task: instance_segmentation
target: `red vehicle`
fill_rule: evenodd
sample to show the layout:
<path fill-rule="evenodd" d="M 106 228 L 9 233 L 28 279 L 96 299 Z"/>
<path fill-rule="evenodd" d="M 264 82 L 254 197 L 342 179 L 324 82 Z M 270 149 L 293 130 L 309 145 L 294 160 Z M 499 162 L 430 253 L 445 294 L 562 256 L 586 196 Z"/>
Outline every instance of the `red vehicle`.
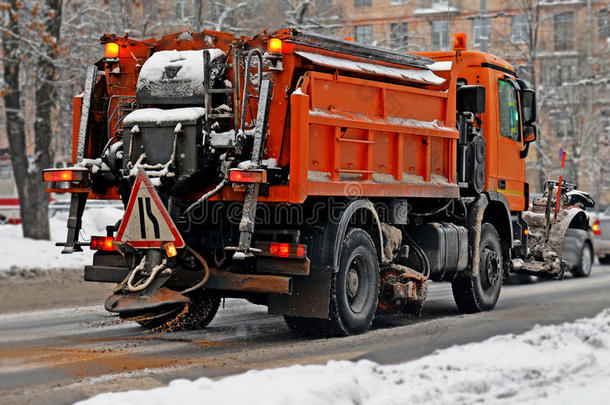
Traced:
<path fill-rule="evenodd" d="M 13 172 L 10 159 L 10 155 L 7 153 L 0 153 L 0 223 L 20 223 L 20 209 L 16 186 L 13 177 Z"/>
<path fill-rule="evenodd" d="M 376 313 L 395 313 L 416 308 L 426 299 L 426 280 L 451 282 L 457 307 L 466 312 L 490 310 L 496 305 L 504 276 L 515 270 L 557 276 L 563 272 L 560 254 L 549 258 L 528 255 L 527 225 L 521 215 L 529 207 L 524 158 L 536 136 L 535 94 L 504 59 L 464 49 L 465 37 L 457 36 L 456 51 L 406 54 L 294 30 L 237 38 L 222 32 L 183 33 L 141 41 L 105 34 L 106 56 L 89 69 L 84 94 L 74 99 L 74 169 L 45 171 L 45 181 L 69 181 L 72 203 L 64 252 L 71 253 L 88 244 L 97 251 L 93 265 L 85 267 L 85 280 L 119 283 L 105 303 L 106 309 L 150 327 L 164 321 L 203 328 L 213 318 L 222 297 L 239 297 L 268 306 L 269 312 L 283 315 L 289 327 L 304 334 L 345 335 L 367 331 Z M 83 244 L 76 239 L 86 198 L 121 198 L 127 208 L 122 222 L 108 225 L 108 233 Z M 578 227 L 580 215 L 571 222 Z"/>

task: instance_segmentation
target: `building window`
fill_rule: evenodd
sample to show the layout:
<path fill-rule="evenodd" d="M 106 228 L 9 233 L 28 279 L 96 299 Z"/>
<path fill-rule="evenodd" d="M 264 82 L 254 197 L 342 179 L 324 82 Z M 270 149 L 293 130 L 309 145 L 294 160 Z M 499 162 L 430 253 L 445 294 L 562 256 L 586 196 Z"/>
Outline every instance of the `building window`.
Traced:
<path fill-rule="evenodd" d="M 577 80 L 580 76 L 580 60 L 576 57 L 563 57 L 559 58 L 545 59 L 541 61 L 541 77 L 543 84 L 558 87 L 570 82 Z"/>
<path fill-rule="evenodd" d="M 610 37 L 610 26 L 608 23 L 608 8 L 599 10 L 598 21 L 599 38 L 602 40 L 608 40 Z"/>
<path fill-rule="evenodd" d="M 519 114 L 517 92 L 511 83 L 505 80 L 499 79 L 498 84 L 499 114 L 500 131 L 502 136 L 520 142 L 519 123 Z"/>
<path fill-rule="evenodd" d="M 574 17 L 572 11 L 554 15 L 554 47 L 555 51 L 569 50 L 574 49 Z"/>
<path fill-rule="evenodd" d="M 355 26 L 355 39 L 357 42 L 369 44 L 372 43 L 373 38 L 372 29 L 372 25 L 358 25 L 360 26 Z"/>
<path fill-rule="evenodd" d="M 439 50 L 446 49 L 448 45 L 448 21 L 444 20 L 437 21 L 431 21 L 431 38 L 432 48 L 435 50 Z"/>
<path fill-rule="evenodd" d="M 176 19 L 178 20 L 182 20 L 189 17 L 189 9 L 188 0 L 175 0 L 174 3 L 174 13 Z"/>
<path fill-rule="evenodd" d="M 514 44 L 523 44 L 528 42 L 529 34 L 529 26 L 527 16 L 523 15 L 514 15 L 511 19 L 511 42 Z"/>
<path fill-rule="evenodd" d="M 405 48 L 408 44 L 408 22 L 403 22 L 401 23 L 390 23 L 390 40 L 391 44 L 390 44 L 392 48 Z"/>
<path fill-rule="evenodd" d="M 372 0 L 354 0 L 355 2 L 355 7 L 370 6 L 372 5 Z"/>
<path fill-rule="evenodd" d="M 394 5 L 405 4 L 407 3 L 407 0 L 390 0 L 390 4 Z"/>
<path fill-rule="evenodd" d="M 491 43 L 491 21 L 487 18 L 475 18 L 473 21 L 473 44 L 478 47 L 482 42 L 486 40 L 488 45 Z"/>

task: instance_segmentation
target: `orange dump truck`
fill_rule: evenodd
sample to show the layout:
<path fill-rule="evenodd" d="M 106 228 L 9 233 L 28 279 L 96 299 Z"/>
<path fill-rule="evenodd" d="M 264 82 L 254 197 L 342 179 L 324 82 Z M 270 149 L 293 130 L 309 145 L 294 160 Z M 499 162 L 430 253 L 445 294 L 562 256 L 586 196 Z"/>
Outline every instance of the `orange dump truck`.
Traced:
<path fill-rule="evenodd" d="M 513 269 L 555 275 L 553 265 L 527 257 L 527 226 L 520 214 L 529 207 L 524 158 L 536 136 L 535 95 L 506 62 L 489 54 L 465 50 L 406 54 L 294 30 L 238 38 L 222 32 L 181 33 L 147 41 L 104 34 L 105 57 L 89 69 L 83 93 L 74 99 L 74 168 L 45 171 L 45 181 L 69 181 L 69 189 L 49 191 L 73 193 L 64 253 L 79 251 L 84 244 L 96 250 L 92 266 L 85 266 L 85 281 L 117 283 L 105 309 L 149 327 L 178 319 L 181 326 L 204 327 L 213 319 L 222 297 L 245 298 L 285 317 L 288 327 L 302 334 L 345 335 L 367 331 L 375 314 L 419 310 L 426 296 L 426 280 L 451 282 L 456 303 L 463 312 L 490 310 L 496 305 L 503 280 Z M 88 198 L 123 199 L 125 218 L 88 242 L 78 242 L 82 211 Z"/>

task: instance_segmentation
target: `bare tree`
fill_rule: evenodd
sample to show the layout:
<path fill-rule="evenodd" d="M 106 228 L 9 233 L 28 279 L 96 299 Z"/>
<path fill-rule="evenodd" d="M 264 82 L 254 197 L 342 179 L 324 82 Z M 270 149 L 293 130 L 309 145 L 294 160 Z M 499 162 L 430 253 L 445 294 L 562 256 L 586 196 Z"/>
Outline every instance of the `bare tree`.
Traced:
<path fill-rule="evenodd" d="M 57 60 L 60 54 L 59 45 L 63 0 L 47 0 L 35 3 L 16 0 L 5 0 L 0 3 L 3 18 L 0 28 L 3 32 L 2 38 L 4 81 L 3 94 L 7 126 L 6 128 L 14 175 L 19 197 L 24 236 L 36 239 L 49 239 L 50 235 L 48 216 L 48 196 L 44 191 L 44 185 L 41 181 L 41 173 L 44 168 L 51 167 L 53 163 L 52 137 L 53 133 L 52 123 L 56 104 L 56 92 Z M 33 154 L 28 151 L 26 140 L 26 109 L 25 94 L 28 84 L 33 85 L 34 99 L 34 131 Z"/>
<path fill-rule="evenodd" d="M 312 31 L 327 34 L 333 34 L 334 30 L 342 27 L 342 20 L 339 10 L 333 6 L 332 1 L 318 0 L 286 0 L 286 9 L 285 13 L 286 17 L 285 22 L 286 26 L 308 31 Z"/>

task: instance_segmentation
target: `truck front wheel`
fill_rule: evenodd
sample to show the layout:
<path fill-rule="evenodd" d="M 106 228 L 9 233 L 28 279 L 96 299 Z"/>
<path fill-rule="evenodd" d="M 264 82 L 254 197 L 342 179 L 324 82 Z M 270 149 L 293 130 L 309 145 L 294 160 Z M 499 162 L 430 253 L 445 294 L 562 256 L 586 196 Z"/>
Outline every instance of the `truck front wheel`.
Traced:
<path fill-rule="evenodd" d="M 473 313 L 490 310 L 494 308 L 498 300 L 503 279 L 502 268 L 503 259 L 499 235 L 493 225 L 487 223 L 483 223 L 481 229 L 480 251 L 479 262 L 479 270 L 476 276 L 464 278 L 456 278 L 452 283 L 452 288 L 454 299 L 458 307 L 462 312 L 469 313 Z"/>
<path fill-rule="evenodd" d="M 338 271 L 333 274 L 331 281 L 331 291 L 329 313 L 329 319 L 302 318 L 286 316 L 285 319 L 288 326 L 298 334 L 310 336 L 346 336 L 364 332 L 370 328 L 378 305 L 379 283 L 379 264 L 374 244 L 368 233 L 359 228 L 353 228 L 347 232 L 342 245 Z"/>

